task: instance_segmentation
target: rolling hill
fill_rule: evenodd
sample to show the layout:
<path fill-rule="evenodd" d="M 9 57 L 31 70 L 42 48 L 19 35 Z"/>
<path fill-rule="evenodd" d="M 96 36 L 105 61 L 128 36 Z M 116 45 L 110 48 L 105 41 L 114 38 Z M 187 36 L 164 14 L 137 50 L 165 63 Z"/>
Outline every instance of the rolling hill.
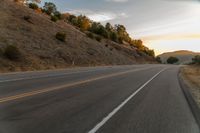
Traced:
<path fill-rule="evenodd" d="M 8 45 L 14 45 L 19 49 L 22 56 L 19 61 L 13 61 L 6 58 L 0 53 L 0 72 L 15 71 L 39 70 L 72 67 L 77 66 L 86 66 L 109 65 L 120 65 L 142 63 L 150 63 L 155 61 L 154 58 L 140 51 L 135 48 L 128 45 L 122 45 L 106 39 L 102 39 L 101 42 L 97 41 L 94 39 L 89 38 L 86 34 L 75 27 L 67 23 L 63 20 L 59 20 L 58 22 L 53 22 L 48 15 L 31 9 L 20 4 L 17 4 L 11 0 L 0 0 L 0 14 L 1 18 L 0 25 L 0 51 L 4 51 Z M 66 33 L 66 41 L 62 42 L 56 39 L 55 36 L 57 32 L 62 32 Z"/>
<path fill-rule="evenodd" d="M 177 57 L 179 60 L 179 62 L 177 63 L 182 64 L 186 64 L 191 62 L 193 57 L 197 55 L 200 55 L 200 53 L 198 53 L 190 51 L 184 50 L 179 50 L 181 51 L 177 51 L 164 53 L 160 55 L 157 56 L 161 57 L 162 62 L 165 63 L 167 62 L 167 60 L 170 56 Z"/>

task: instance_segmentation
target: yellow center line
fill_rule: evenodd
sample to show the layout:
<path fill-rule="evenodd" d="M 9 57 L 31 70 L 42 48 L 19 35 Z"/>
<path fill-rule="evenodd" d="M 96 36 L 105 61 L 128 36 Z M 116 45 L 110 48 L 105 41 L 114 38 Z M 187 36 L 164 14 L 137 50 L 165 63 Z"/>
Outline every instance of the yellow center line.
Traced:
<path fill-rule="evenodd" d="M 32 96 L 45 93 L 53 91 L 58 90 L 65 88 L 76 86 L 78 85 L 87 83 L 98 80 L 112 77 L 126 74 L 132 72 L 148 69 L 150 68 L 144 68 L 142 69 L 128 70 L 128 71 L 116 73 L 102 76 L 94 78 L 88 79 L 85 80 L 72 83 L 70 83 L 68 84 L 55 87 L 53 87 L 45 89 L 39 90 L 28 92 L 27 92 L 20 94 L 15 95 L 2 98 L 0 98 L 0 103 L 2 103 L 15 100 L 23 98 Z"/>

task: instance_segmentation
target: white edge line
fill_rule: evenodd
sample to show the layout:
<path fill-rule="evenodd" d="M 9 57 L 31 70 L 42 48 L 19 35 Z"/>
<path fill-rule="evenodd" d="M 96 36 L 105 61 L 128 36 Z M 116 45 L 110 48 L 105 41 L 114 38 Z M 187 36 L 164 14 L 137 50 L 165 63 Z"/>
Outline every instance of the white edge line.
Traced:
<path fill-rule="evenodd" d="M 118 106 L 111 112 L 105 117 L 103 118 L 101 122 L 98 123 L 95 127 L 91 129 L 88 133 L 96 133 L 107 121 L 121 109 L 126 103 L 130 100 L 139 92 L 149 83 L 155 78 L 162 72 L 166 70 L 168 68 L 165 68 L 163 69 L 156 74 L 150 79 L 139 88 L 132 94 L 126 99 Z"/>

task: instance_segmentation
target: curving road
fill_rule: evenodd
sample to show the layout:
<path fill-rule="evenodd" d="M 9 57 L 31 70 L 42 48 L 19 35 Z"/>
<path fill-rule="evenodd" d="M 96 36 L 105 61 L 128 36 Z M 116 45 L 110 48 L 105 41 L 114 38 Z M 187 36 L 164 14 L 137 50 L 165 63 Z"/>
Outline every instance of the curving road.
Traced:
<path fill-rule="evenodd" d="M 0 133 L 199 133 L 200 130 L 193 114 L 180 87 L 177 75 L 179 70 L 179 66 L 161 65 L 128 65 L 126 66 L 102 67 L 97 67 L 79 68 L 63 70 L 47 71 L 3 74 L 0 75 Z"/>

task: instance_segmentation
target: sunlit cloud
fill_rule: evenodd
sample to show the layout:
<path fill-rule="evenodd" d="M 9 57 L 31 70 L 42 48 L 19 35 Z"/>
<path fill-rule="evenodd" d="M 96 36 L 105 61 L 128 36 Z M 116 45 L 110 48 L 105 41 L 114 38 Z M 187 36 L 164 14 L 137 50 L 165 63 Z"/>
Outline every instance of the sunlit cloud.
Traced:
<path fill-rule="evenodd" d="M 66 10 L 68 12 L 73 14 L 78 15 L 82 14 L 87 16 L 94 21 L 103 22 L 101 23 L 109 22 L 112 24 L 122 24 L 125 26 L 132 38 L 137 39 L 142 39 L 149 48 L 155 49 L 156 53 L 166 52 L 179 49 L 179 50 L 184 49 L 200 51 L 200 28 L 199 24 L 200 20 L 200 0 L 98 0 L 76 0 L 72 1 L 68 0 L 47 0 L 53 2 L 54 2 L 58 5 L 62 12 Z M 65 9 L 71 7 L 69 8 L 73 8 L 68 10 Z M 77 8 L 79 10 L 73 10 Z"/>
<path fill-rule="evenodd" d="M 122 12 L 123 13 L 118 13 L 108 12 L 110 11 L 106 12 L 97 11 L 87 10 L 78 10 L 68 9 L 64 12 L 67 12 L 71 14 L 78 15 L 85 15 L 92 20 L 97 22 L 101 22 L 110 21 L 116 19 L 129 17 L 128 16 L 127 14 Z"/>
<path fill-rule="evenodd" d="M 148 36 L 141 38 L 144 40 L 174 40 L 189 39 L 200 39 L 200 34 L 173 34 L 175 35 L 169 34 L 165 34 L 167 35 L 156 35 Z"/>

